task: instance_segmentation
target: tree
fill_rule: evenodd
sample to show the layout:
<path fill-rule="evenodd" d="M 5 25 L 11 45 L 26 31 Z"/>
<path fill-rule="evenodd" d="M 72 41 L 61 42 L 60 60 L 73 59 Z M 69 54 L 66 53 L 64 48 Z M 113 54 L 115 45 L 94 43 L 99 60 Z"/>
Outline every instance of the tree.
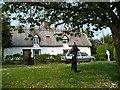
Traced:
<path fill-rule="evenodd" d="M 101 41 L 97 39 L 92 39 L 90 40 L 92 44 L 91 49 L 91 54 L 97 54 L 96 51 L 99 46 L 103 45 L 102 41 Z"/>
<path fill-rule="evenodd" d="M 10 23 L 8 19 L 9 18 L 4 17 L 2 21 L 2 48 L 7 48 L 11 47 L 12 44 L 11 41 L 12 34 L 10 32 Z"/>
<path fill-rule="evenodd" d="M 85 23 L 88 27 L 95 25 L 94 30 L 102 29 L 108 27 L 111 29 L 112 35 L 116 50 L 117 54 L 119 70 L 120 73 L 120 35 L 120 2 L 107 2 L 101 3 L 103 2 L 90 2 L 92 3 L 86 2 L 69 2 L 71 3 L 63 2 L 34 2 L 24 3 L 16 2 L 18 3 L 12 2 L 8 3 L 3 4 L 3 8 L 4 14 L 17 13 L 16 15 L 17 19 L 19 19 L 21 23 L 30 23 L 32 28 L 35 25 L 40 25 L 40 22 L 42 22 L 46 20 L 50 22 L 50 24 L 55 24 L 55 28 L 59 25 L 63 24 L 66 29 L 68 29 L 69 30 L 64 32 L 67 32 L 69 34 L 74 33 L 78 35 L 80 35 L 80 30 L 83 26 Z M 44 17 L 42 14 L 43 11 Z M 27 17 L 24 16 L 28 15 L 27 16 Z M 21 13 L 22 11 L 22 15 Z M 15 19 L 14 17 L 13 19 Z M 27 8 L 24 8 L 25 7 Z"/>
<path fill-rule="evenodd" d="M 9 18 L 8 18 L 4 16 L 4 18 L 2 20 L 2 59 L 3 61 L 4 52 L 4 48 L 10 48 L 12 45 L 11 39 L 12 35 L 10 32 L 10 25 Z"/>
<path fill-rule="evenodd" d="M 104 45 L 107 46 L 107 50 L 109 50 L 110 54 L 110 59 L 113 60 L 114 60 L 113 51 L 114 53 L 114 46 L 115 48 L 112 36 L 108 34 L 109 35 L 107 35 L 102 38 L 101 39 L 102 42 L 104 38 Z"/>
<path fill-rule="evenodd" d="M 100 39 L 102 42 L 104 38 L 104 43 L 108 45 L 108 46 L 113 44 L 113 40 L 112 36 L 108 34 L 109 35 L 107 35 Z"/>
<path fill-rule="evenodd" d="M 105 59 L 106 58 L 106 54 L 107 46 L 101 45 L 97 47 L 96 53 L 98 54 L 100 60 L 101 59 Z"/>

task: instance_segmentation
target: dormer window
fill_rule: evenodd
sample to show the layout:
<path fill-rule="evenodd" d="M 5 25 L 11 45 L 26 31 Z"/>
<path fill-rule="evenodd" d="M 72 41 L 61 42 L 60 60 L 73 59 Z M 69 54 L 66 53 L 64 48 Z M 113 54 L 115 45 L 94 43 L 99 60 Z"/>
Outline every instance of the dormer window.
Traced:
<path fill-rule="evenodd" d="M 63 43 L 67 43 L 67 40 L 63 40 Z"/>
<path fill-rule="evenodd" d="M 33 39 L 33 43 L 35 44 L 39 44 L 39 39 L 37 35 L 35 35 Z"/>
<path fill-rule="evenodd" d="M 67 43 L 68 42 L 68 38 L 69 37 L 65 36 L 63 38 L 63 43 Z"/>

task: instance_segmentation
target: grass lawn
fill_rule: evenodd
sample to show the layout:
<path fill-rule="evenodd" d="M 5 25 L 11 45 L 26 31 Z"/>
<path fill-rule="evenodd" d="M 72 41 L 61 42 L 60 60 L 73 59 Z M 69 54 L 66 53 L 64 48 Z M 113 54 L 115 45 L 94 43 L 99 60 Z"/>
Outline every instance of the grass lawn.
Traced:
<path fill-rule="evenodd" d="M 104 61 L 106 62 L 100 62 L 84 63 L 78 64 L 78 69 L 81 71 L 76 73 L 73 71 L 71 71 L 71 64 L 45 64 L 34 66 L 36 65 L 30 66 L 21 65 L 17 65 L 9 66 L 11 65 L 5 66 L 3 66 L 2 75 L 2 88 L 118 88 L 118 84 L 120 84 L 120 80 L 118 77 L 116 65 L 115 63 L 111 63 Z"/>

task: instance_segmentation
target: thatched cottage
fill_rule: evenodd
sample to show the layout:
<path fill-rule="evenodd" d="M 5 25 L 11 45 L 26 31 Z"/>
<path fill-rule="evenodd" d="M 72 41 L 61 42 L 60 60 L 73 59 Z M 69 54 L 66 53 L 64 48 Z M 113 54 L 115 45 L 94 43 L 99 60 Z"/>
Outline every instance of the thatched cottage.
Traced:
<path fill-rule="evenodd" d="M 52 54 L 50 55 L 62 54 L 66 53 L 70 48 L 71 50 L 71 48 L 75 41 L 77 45 L 80 50 L 80 51 L 85 52 L 89 55 L 91 55 L 91 51 L 90 47 L 92 46 L 91 43 L 88 38 L 86 34 L 81 34 L 81 37 L 77 36 L 78 37 L 63 34 L 62 39 L 62 40 L 58 42 L 57 43 L 56 38 L 54 34 L 57 32 L 55 31 L 49 31 L 45 30 L 43 31 L 35 30 L 34 33 L 29 30 L 25 30 L 25 32 L 23 33 L 19 33 L 16 31 L 12 31 L 12 47 L 10 48 L 5 48 L 4 51 L 4 56 L 9 55 L 17 54 L 18 53 L 24 55 L 26 54 L 27 55 L 31 58 L 35 58 L 33 57 L 40 54 Z"/>

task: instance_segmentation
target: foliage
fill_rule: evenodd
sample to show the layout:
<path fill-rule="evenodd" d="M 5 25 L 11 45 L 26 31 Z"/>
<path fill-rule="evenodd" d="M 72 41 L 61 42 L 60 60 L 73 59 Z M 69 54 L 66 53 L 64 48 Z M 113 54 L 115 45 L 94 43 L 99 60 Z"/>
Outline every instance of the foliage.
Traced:
<path fill-rule="evenodd" d="M 5 60 L 12 60 L 13 56 L 11 55 L 6 55 Z"/>
<path fill-rule="evenodd" d="M 84 63 L 78 64 L 78 69 L 82 70 L 78 73 L 71 71 L 71 65 L 69 64 L 48 64 L 44 64 L 29 66 L 26 67 L 25 65 L 8 65 L 3 66 L 2 75 L 2 86 L 3 90 L 5 88 L 119 88 L 118 84 L 120 84 L 120 79 L 117 73 L 116 63 L 112 62 L 114 63 L 105 62 L 104 60 L 104 62 L 100 62 Z"/>
<path fill-rule="evenodd" d="M 20 55 L 19 53 L 17 54 L 13 54 L 13 60 L 23 60 L 23 55 Z"/>
<path fill-rule="evenodd" d="M 60 25 L 65 24 L 63 25 L 65 29 L 69 29 L 65 32 L 68 33 L 74 33 L 78 34 L 80 33 L 80 29 L 84 27 L 85 24 L 87 24 L 87 27 L 86 32 L 90 37 L 93 36 L 93 32 L 91 31 L 90 30 L 90 25 L 95 25 L 94 30 L 103 29 L 101 28 L 110 27 L 111 29 L 111 25 L 116 25 L 118 28 L 119 18 L 119 4 L 114 2 L 115 3 L 111 2 L 98 3 L 94 2 L 90 3 L 84 2 L 33 2 L 35 3 L 27 2 L 5 2 L 7 3 L 3 4 L 2 11 L 3 16 L 5 14 L 9 18 L 11 17 L 11 13 L 17 14 L 14 16 L 16 17 L 12 17 L 12 20 L 19 20 L 21 26 L 19 27 L 24 27 L 26 22 L 27 23 L 30 24 L 30 27 L 39 26 L 41 25 L 41 22 L 47 21 L 51 23 L 49 24 L 55 24 L 54 26 L 55 28 Z M 69 30 L 70 28 L 72 30 Z M 24 8 L 25 7 L 27 8 Z M 28 17 L 25 17 L 26 16 Z"/>
<path fill-rule="evenodd" d="M 97 55 L 95 55 L 96 59 L 99 60 L 106 60 L 106 53 L 107 47 L 103 45 L 99 45 L 101 46 L 98 46 L 96 51 L 97 53 Z"/>
<path fill-rule="evenodd" d="M 61 61 L 61 54 L 57 54 L 56 56 L 55 54 L 55 62 L 56 62 L 60 63 Z"/>
<path fill-rule="evenodd" d="M 96 54 L 93 54 L 93 56 L 95 56 L 97 60 L 106 60 L 107 58 L 106 51 L 107 49 L 110 53 L 110 60 L 113 61 L 114 59 L 113 52 L 114 48 L 114 44 L 110 44 L 112 45 L 107 46 L 109 45 L 99 45 L 96 50 Z"/>
<path fill-rule="evenodd" d="M 105 37 L 100 39 L 102 40 L 101 41 L 103 41 L 104 38 L 104 43 L 105 46 L 106 44 L 108 51 L 109 49 L 110 55 L 110 59 L 113 60 L 114 60 L 113 53 L 114 48 L 114 44 L 112 36 L 108 34 L 109 35 L 103 36 Z"/>
<path fill-rule="evenodd" d="M 61 55 L 60 54 L 56 55 L 44 54 L 39 55 L 35 56 L 35 60 L 34 61 L 35 64 L 40 64 L 44 63 L 44 64 L 57 62 L 60 63 L 61 61 Z"/>
<path fill-rule="evenodd" d="M 114 61 L 115 59 L 117 63 L 118 62 L 117 59 L 116 49 L 114 47 L 113 52 Z"/>
<path fill-rule="evenodd" d="M 91 43 L 92 43 L 91 50 L 91 54 L 96 54 L 97 52 L 96 51 L 98 46 L 103 45 L 103 44 L 100 40 L 96 39 L 90 39 Z"/>
<path fill-rule="evenodd" d="M 13 60 L 13 64 L 15 65 L 19 65 L 24 64 L 23 60 Z"/>
<path fill-rule="evenodd" d="M 103 41 L 104 38 L 104 41 L 105 45 L 106 43 L 109 47 L 112 43 L 113 45 L 113 40 L 112 36 L 108 34 L 109 35 L 103 36 L 105 37 L 100 39 L 102 40 L 101 41 Z"/>
<path fill-rule="evenodd" d="M 2 65 L 12 65 L 13 63 L 13 61 L 9 60 L 4 60 L 3 62 L 2 60 Z"/>
<path fill-rule="evenodd" d="M 96 51 L 98 55 L 99 53 L 99 55 L 102 54 L 106 54 L 107 46 L 101 45 L 99 46 L 98 47 Z"/>
<path fill-rule="evenodd" d="M 61 61 L 61 54 L 54 55 L 46 54 L 43 54 L 35 56 L 34 63 L 35 65 L 40 64 L 45 64 L 58 62 L 59 64 Z M 4 65 L 10 65 L 15 64 L 16 65 L 23 64 L 27 65 L 28 63 L 27 59 L 28 61 L 28 57 L 23 55 L 18 54 L 14 54 L 12 55 L 7 55 L 4 59 L 2 63 Z"/>
<path fill-rule="evenodd" d="M 43 54 L 35 56 L 35 64 L 43 63 L 47 63 L 50 57 L 50 55 L 48 54 Z"/>
<path fill-rule="evenodd" d="M 114 45 L 112 41 L 112 44 L 107 47 L 107 48 L 110 53 L 110 60 L 115 60 L 113 55 L 114 49 Z"/>
<path fill-rule="evenodd" d="M 91 50 L 91 54 L 96 54 L 97 47 L 93 45 L 92 44 Z"/>
<path fill-rule="evenodd" d="M 2 62 L 3 65 L 11 65 L 16 64 L 14 65 L 24 64 L 25 62 L 25 56 L 18 54 L 15 54 L 11 55 L 6 55 L 3 61 Z"/>
<path fill-rule="evenodd" d="M 102 53 L 103 54 L 93 54 L 93 55 L 96 59 L 96 61 L 102 61 L 106 60 L 106 54 Z"/>
<path fill-rule="evenodd" d="M 2 48 L 7 48 L 11 47 L 12 44 L 11 41 L 12 34 L 10 32 L 11 28 L 10 30 L 10 21 L 8 17 L 4 16 L 4 18 L 2 20 Z"/>

